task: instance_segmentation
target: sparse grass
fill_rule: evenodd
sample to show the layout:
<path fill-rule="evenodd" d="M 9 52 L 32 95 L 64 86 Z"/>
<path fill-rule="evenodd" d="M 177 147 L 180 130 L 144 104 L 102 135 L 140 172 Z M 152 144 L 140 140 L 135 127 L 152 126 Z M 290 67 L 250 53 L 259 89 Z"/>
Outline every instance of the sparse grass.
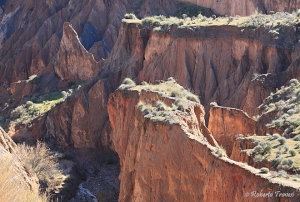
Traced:
<path fill-rule="evenodd" d="M 173 78 L 169 78 L 166 82 L 161 81 L 157 84 L 149 84 L 145 82 L 142 82 L 142 85 L 129 85 L 132 83 L 129 83 L 127 90 L 135 90 L 141 92 L 142 90 L 156 92 L 163 98 L 156 101 L 157 102 L 151 101 L 145 101 L 137 103 L 137 108 L 141 111 L 143 116 L 150 119 L 152 121 L 158 121 L 171 123 L 175 123 L 177 121 L 174 119 L 174 112 L 178 112 L 180 111 L 186 113 L 185 109 L 189 106 L 194 102 L 199 103 L 198 97 L 188 90 L 185 89 L 178 84 Z M 163 97 L 169 100 L 168 104 L 164 101 Z M 173 102 L 172 101 L 171 97 L 175 98 Z"/>
<path fill-rule="evenodd" d="M 50 151 L 46 144 L 41 142 L 37 142 L 36 146 L 29 146 L 25 144 L 21 144 L 17 145 L 16 153 L 17 153 L 28 173 L 38 176 L 39 181 L 46 186 L 42 188 L 48 193 L 50 193 L 59 189 L 60 189 L 63 183 L 66 178 L 63 174 L 59 167 L 57 160 L 58 156 L 57 154 Z"/>
<path fill-rule="evenodd" d="M 252 149 L 247 150 L 245 150 L 250 152 L 255 154 L 254 159 L 255 161 L 259 161 L 266 160 L 270 162 L 272 167 L 275 169 L 280 170 L 300 170 L 300 153 L 299 155 L 300 149 L 299 142 L 292 139 L 287 139 L 285 140 L 285 144 L 283 145 L 276 139 L 265 136 L 251 136 L 246 138 L 260 143 Z M 268 152 L 263 152 L 263 148 L 267 148 Z M 263 145 L 268 145 L 265 147 L 261 146 Z"/>
<path fill-rule="evenodd" d="M 14 163 L 12 162 L 16 160 L 14 160 L 12 155 L 8 154 L 5 155 L 1 154 L 0 163 L 0 195 L 1 201 L 10 202 L 27 202 L 31 201 L 38 202 L 45 202 L 49 199 L 44 195 L 40 195 L 37 193 L 31 190 L 30 187 L 23 182 L 23 177 L 20 173 L 16 173 L 16 169 L 14 167 Z"/>
<path fill-rule="evenodd" d="M 267 124 L 267 127 L 272 128 L 276 128 L 284 132 L 284 136 L 288 138 L 290 137 L 294 137 L 296 141 L 300 140 L 300 125 L 300 85 L 298 80 L 294 79 L 289 81 L 289 86 L 283 87 L 270 95 L 260 107 L 263 111 L 261 115 L 267 115 L 272 113 L 273 120 Z"/>
<path fill-rule="evenodd" d="M 136 86 L 136 84 L 133 80 L 129 78 L 125 78 L 122 83 L 119 87 L 118 89 L 121 90 L 127 90 L 135 86 Z"/>
<path fill-rule="evenodd" d="M 193 94 L 191 91 L 186 89 L 181 86 L 171 77 L 167 80 L 168 81 L 157 83 L 159 84 L 149 84 L 144 82 L 143 85 L 132 86 L 129 88 L 127 89 L 134 90 L 142 91 L 140 90 L 158 91 L 162 95 L 170 97 L 179 98 L 186 100 L 191 100 L 189 101 L 200 103 L 200 101 L 197 95 Z"/>
<path fill-rule="evenodd" d="M 57 105 L 65 101 L 67 97 L 68 97 L 73 93 L 73 89 L 68 91 L 56 92 L 48 94 L 49 95 L 41 95 L 37 98 L 33 98 L 32 102 L 31 100 L 28 101 L 24 104 L 19 106 L 12 111 L 10 116 L 11 122 L 10 124 L 17 125 L 15 126 L 22 124 L 27 124 L 34 120 L 35 119 L 43 115 L 52 109 Z"/>
<path fill-rule="evenodd" d="M 250 28 L 255 29 L 260 27 L 264 27 L 270 30 L 270 34 L 276 38 L 280 31 L 283 27 L 288 26 L 294 25 L 298 23 L 300 18 L 297 12 L 291 13 L 279 12 L 269 15 L 267 15 L 256 12 L 249 16 L 242 17 L 238 16 L 232 17 L 226 17 L 211 15 L 211 17 L 207 17 L 200 14 L 193 15 L 193 17 L 189 17 L 185 14 L 177 15 L 177 17 L 171 17 L 167 18 L 164 16 L 148 16 L 141 20 L 134 18 L 128 13 L 123 21 L 123 22 L 141 24 L 148 28 L 152 28 L 156 31 L 161 32 L 165 32 L 169 30 L 172 25 L 179 27 L 200 26 L 217 26 L 228 25 L 237 26 L 241 28 Z"/>

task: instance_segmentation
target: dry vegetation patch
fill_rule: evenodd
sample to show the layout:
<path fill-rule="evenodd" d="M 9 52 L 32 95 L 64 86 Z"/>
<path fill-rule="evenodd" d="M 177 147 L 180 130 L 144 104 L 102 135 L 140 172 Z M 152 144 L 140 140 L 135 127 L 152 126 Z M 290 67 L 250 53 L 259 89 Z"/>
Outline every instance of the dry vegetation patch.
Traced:
<path fill-rule="evenodd" d="M 36 146 L 30 146 L 25 144 L 21 144 L 17 145 L 16 154 L 21 160 L 28 173 L 32 175 L 36 175 L 40 182 L 42 191 L 49 194 L 58 192 L 64 183 L 67 177 L 63 173 L 59 166 L 58 159 L 58 154 L 50 150 L 45 143 L 37 142 Z"/>
<path fill-rule="evenodd" d="M 175 101 L 171 104 L 168 104 L 163 101 L 163 99 L 159 100 L 155 103 L 145 102 L 140 101 L 137 107 L 142 113 L 144 117 L 148 118 L 152 121 L 157 121 L 164 122 L 173 123 L 172 114 L 179 111 L 184 112 L 187 107 L 190 103 L 188 102 L 193 102 L 200 103 L 198 96 L 194 94 L 189 90 L 184 88 L 177 83 L 174 78 L 170 77 L 167 81 L 160 81 L 156 84 L 150 84 L 144 81 L 140 85 L 136 85 L 134 81 L 128 78 L 125 78 L 122 84 L 118 89 L 121 90 L 135 90 L 141 92 L 142 90 L 146 91 L 157 92 L 160 96 L 170 98 Z"/>
<path fill-rule="evenodd" d="M 241 28 L 245 28 L 247 27 L 257 29 L 255 28 L 263 27 L 268 28 L 270 33 L 276 37 L 279 33 L 281 28 L 288 26 L 294 25 L 299 23 L 300 19 L 300 9 L 293 13 L 280 12 L 269 14 L 262 14 L 256 11 L 256 12 L 249 16 L 242 17 L 240 16 L 228 17 L 211 15 L 211 17 L 207 17 L 201 14 L 196 15 L 198 16 L 189 17 L 184 13 L 181 18 L 175 17 L 166 17 L 161 15 L 159 16 L 148 16 L 142 19 L 138 19 L 133 13 L 127 14 L 124 17 L 123 22 L 127 23 L 131 23 L 140 24 L 147 28 L 153 28 L 154 31 L 161 32 L 167 32 L 172 25 L 182 28 L 194 26 L 218 26 L 229 25 L 236 26 Z"/>
<path fill-rule="evenodd" d="M 29 186 L 23 182 L 22 181 L 24 176 L 21 176 L 21 174 L 17 172 L 17 171 L 14 166 L 14 161 L 13 156 L 9 154 L 5 155 L 1 154 L 0 163 L 0 195 L 1 201 L 10 202 L 45 202 L 48 200 L 46 196 L 47 195 L 40 195 L 37 193 L 31 190 Z"/>

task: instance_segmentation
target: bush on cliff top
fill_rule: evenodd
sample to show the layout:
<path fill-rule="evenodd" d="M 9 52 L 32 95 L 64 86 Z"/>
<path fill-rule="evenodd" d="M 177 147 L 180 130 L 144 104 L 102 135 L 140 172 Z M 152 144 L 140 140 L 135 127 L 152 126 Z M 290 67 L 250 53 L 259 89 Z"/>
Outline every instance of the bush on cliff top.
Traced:
<path fill-rule="evenodd" d="M 186 89 L 181 86 L 176 82 L 174 78 L 170 77 L 167 81 L 161 81 L 157 84 L 150 84 L 143 82 L 142 81 L 143 85 L 141 85 L 135 86 L 130 89 L 134 90 L 138 90 L 139 91 L 144 90 L 155 91 L 159 92 L 160 95 L 163 95 L 176 98 L 180 98 L 194 102 L 199 103 L 200 103 L 199 97 L 191 92 L 191 90 Z"/>

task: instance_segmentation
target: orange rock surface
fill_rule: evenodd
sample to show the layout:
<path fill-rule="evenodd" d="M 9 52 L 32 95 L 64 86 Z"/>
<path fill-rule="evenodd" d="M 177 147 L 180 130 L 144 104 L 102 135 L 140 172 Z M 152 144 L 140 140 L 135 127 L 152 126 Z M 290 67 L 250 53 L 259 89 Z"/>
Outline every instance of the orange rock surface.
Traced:
<path fill-rule="evenodd" d="M 144 101 L 151 100 L 152 96 L 144 92 L 140 96 L 137 91 L 132 91 L 118 91 L 110 96 L 108 104 L 108 110 L 113 132 L 113 140 L 115 148 L 120 157 L 121 171 L 119 178 L 121 182 L 119 201 L 225 201 L 262 201 L 269 201 L 269 198 L 261 197 L 253 198 L 253 196 L 247 197 L 246 193 L 257 192 L 267 192 L 277 190 L 288 192 L 294 192 L 297 190 L 292 185 L 284 187 L 276 183 L 272 183 L 265 177 L 258 175 L 259 171 L 244 165 L 242 169 L 241 164 L 224 157 L 220 158 L 214 153 L 215 147 L 211 146 L 206 140 L 201 139 L 201 130 L 193 134 L 186 132 L 183 126 L 186 124 L 180 117 L 180 113 L 175 112 L 174 117 L 175 123 L 171 124 L 157 121 L 151 121 L 143 116 L 137 107 L 138 101 Z M 286 198 L 283 200 L 290 201 L 300 200 L 299 196 L 292 198 Z M 185 111 L 192 116 L 193 107 L 189 106 Z M 274 197 L 271 201 L 279 201 L 282 199 Z"/>

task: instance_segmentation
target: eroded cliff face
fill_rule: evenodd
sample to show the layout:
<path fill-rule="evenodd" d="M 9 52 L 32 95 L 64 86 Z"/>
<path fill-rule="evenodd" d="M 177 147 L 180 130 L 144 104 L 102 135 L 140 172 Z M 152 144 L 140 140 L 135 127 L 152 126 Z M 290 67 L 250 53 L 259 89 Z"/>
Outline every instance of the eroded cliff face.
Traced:
<path fill-rule="evenodd" d="M 84 48 L 80 42 L 77 34 L 70 24 L 66 22 L 63 26 L 63 34 L 62 39 L 60 43 L 60 49 L 59 49 L 55 59 L 56 63 L 54 68 L 56 73 L 62 81 L 66 81 L 75 82 L 81 80 L 90 80 L 94 76 L 95 72 L 99 70 L 100 68 L 98 64 L 94 59 L 93 55 Z"/>
<path fill-rule="evenodd" d="M 97 0 L 66 0 L 44 1 L 36 2 L 32 1 L 8 0 L 3 7 L 3 12 L 0 16 L 1 20 L 0 42 L 1 46 L 0 55 L 1 59 L 0 72 L 0 81 L 10 86 L 10 83 L 28 79 L 32 74 L 41 75 L 53 72 L 54 68 L 59 62 L 54 59 L 60 49 L 64 49 L 65 42 L 61 42 L 63 34 L 63 24 L 68 21 L 73 27 L 77 34 L 82 45 L 93 54 L 96 61 L 101 61 L 102 58 L 107 58 L 117 40 L 121 21 L 125 13 L 134 12 L 141 17 L 146 15 L 161 14 L 166 15 L 175 14 L 177 7 L 177 1 L 172 0 L 162 1 L 158 0 L 152 1 L 126 0 L 115 0 L 111 1 Z M 66 55 L 71 54 L 75 51 L 68 50 L 68 51 L 60 54 Z"/>
<path fill-rule="evenodd" d="M 232 26 L 217 26 L 181 29 L 173 27 L 168 33 L 158 33 L 131 23 L 121 26 L 119 40 L 113 50 L 106 66 L 104 68 L 117 71 L 122 70 L 123 75 L 135 78 L 139 82 L 145 81 L 153 83 L 156 80 L 166 79 L 172 76 L 182 85 L 193 90 L 200 98 L 208 113 L 209 102 L 216 101 L 219 105 L 241 109 L 251 116 L 258 114 L 258 107 L 266 96 L 292 78 L 298 75 L 298 70 L 294 64 L 298 61 L 299 46 L 295 43 L 297 32 L 295 27 L 288 27 L 284 29 L 282 37 L 279 41 L 269 34 L 267 29 L 261 28 L 254 30 L 247 28 L 243 29 Z M 122 57 L 118 56 L 122 51 Z"/>
<path fill-rule="evenodd" d="M 251 135 L 255 134 L 256 121 L 251 118 L 241 110 L 230 108 L 215 106 L 210 106 L 210 115 L 208 127 L 216 141 L 226 149 L 228 155 L 231 156 L 233 148 L 237 138 L 239 134 L 245 135 L 249 134 Z"/>
<path fill-rule="evenodd" d="M 249 167 L 236 162 L 225 157 L 219 158 L 214 152 L 215 148 L 202 138 L 201 130 L 190 133 L 183 127 L 186 123 L 180 118 L 180 114 L 176 110 L 173 115 L 175 122 L 154 121 L 144 117 L 137 105 L 140 102 L 147 102 L 153 97 L 151 93 L 144 91 L 140 92 L 128 90 L 117 91 L 110 96 L 108 104 L 108 110 L 113 132 L 113 141 L 120 158 L 121 168 L 121 172 L 119 178 L 121 182 L 119 201 L 223 201 L 225 197 L 229 201 L 253 201 L 252 197 L 244 197 L 245 193 L 257 190 L 257 192 L 268 192 L 270 189 L 275 190 L 296 191 L 296 189 L 289 187 L 282 187 L 278 184 L 272 183 L 265 177 L 258 175 L 258 170 Z M 185 112 L 185 116 L 188 120 L 193 113 L 193 107 L 187 106 Z M 261 197 L 254 199 L 258 201 L 269 201 L 268 198 Z M 296 198 L 284 198 L 288 201 L 295 201 L 300 199 Z M 273 197 L 271 201 L 279 201 L 282 199 Z M 197 114 L 203 117 L 205 115 Z"/>
<path fill-rule="evenodd" d="M 16 144 L 15 143 L 1 127 L 0 128 L 0 145 L 9 152 L 12 153 L 14 152 L 16 148 Z"/>

